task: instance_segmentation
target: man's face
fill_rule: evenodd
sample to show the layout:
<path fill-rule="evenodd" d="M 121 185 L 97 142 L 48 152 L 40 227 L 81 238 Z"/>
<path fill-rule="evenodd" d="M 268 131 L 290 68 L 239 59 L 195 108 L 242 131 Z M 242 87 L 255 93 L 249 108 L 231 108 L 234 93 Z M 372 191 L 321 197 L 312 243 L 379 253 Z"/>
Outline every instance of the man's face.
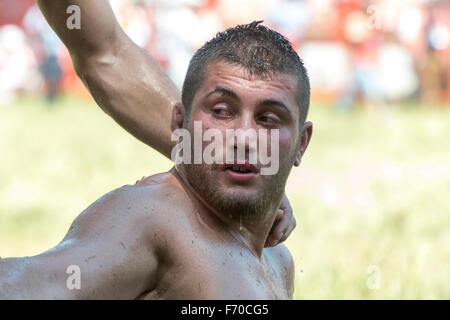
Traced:
<path fill-rule="evenodd" d="M 201 121 L 202 136 L 209 129 L 216 129 L 222 133 L 224 164 L 183 164 L 190 183 L 203 199 L 216 210 L 225 211 L 229 214 L 237 214 L 252 215 L 278 205 L 290 170 L 299 157 L 299 108 L 296 102 L 296 91 L 297 81 L 295 77 L 287 74 L 274 74 L 269 77 L 251 76 L 243 67 L 225 62 L 220 61 L 210 63 L 206 68 L 204 81 L 195 94 L 191 107 L 189 119 L 186 125 L 192 136 L 198 132 L 194 133 L 194 121 Z M 227 129 L 256 130 L 258 150 L 262 143 L 257 134 L 266 130 L 267 134 L 267 147 L 272 160 L 279 162 L 279 170 L 271 175 L 261 175 L 262 165 L 260 161 L 253 165 L 246 163 L 236 168 L 236 149 L 232 162 L 225 160 L 227 152 L 234 148 L 243 147 L 246 151 L 246 160 L 252 150 L 249 140 L 240 143 L 236 140 L 226 141 Z M 274 129 L 278 129 L 279 139 L 277 139 L 279 154 L 271 154 L 274 149 L 270 142 Z M 203 148 L 211 142 L 203 142 Z"/>

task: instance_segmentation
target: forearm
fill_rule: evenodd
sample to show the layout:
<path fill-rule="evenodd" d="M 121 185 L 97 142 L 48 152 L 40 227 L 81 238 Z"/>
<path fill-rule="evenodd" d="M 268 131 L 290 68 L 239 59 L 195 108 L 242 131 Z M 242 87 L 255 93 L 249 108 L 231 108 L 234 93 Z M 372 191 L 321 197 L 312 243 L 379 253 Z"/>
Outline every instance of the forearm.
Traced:
<path fill-rule="evenodd" d="M 75 62 L 78 74 L 100 107 L 120 125 L 135 137 L 163 154 L 169 158 L 174 142 L 170 140 L 171 135 L 170 122 L 172 110 L 175 103 L 180 101 L 179 92 L 164 71 L 150 55 L 130 41 L 122 46 L 112 54 L 107 54 Z"/>
<path fill-rule="evenodd" d="M 0 300 L 9 299 L 31 299 L 31 292 L 27 288 L 31 289 L 31 285 L 25 281 L 25 276 L 28 262 L 26 258 L 5 258 L 0 260 Z"/>
<path fill-rule="evenodd" d="M 63 42 L 70 52 L 72 56 L 88 56 L 92 54 L 97 54 L 104 50 L 108 50 L 111 42 L 121 30 L 114 16 L 114 14 L 108 0 L 36 0 L 39 7 L 49 24 Z M 71 14 L 67 12 L 68 8 L 73 5 L 77 5 L 80 10 L 80 28 L 69 28 L 67 23 Z"/>

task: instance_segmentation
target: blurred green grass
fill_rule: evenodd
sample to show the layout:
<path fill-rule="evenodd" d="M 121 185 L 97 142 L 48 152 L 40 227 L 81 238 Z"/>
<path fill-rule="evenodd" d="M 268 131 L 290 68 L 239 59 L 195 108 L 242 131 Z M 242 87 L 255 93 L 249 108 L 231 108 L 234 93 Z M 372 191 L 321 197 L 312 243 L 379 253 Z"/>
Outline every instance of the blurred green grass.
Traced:
<path fill-rule="evenodd" d="M 450 141 L 450 108 L 423 108 L 413 105 L 372 110 L 357 109 L 352 112 L 340 112 L 327 105 L 312 105 L 309 118 L 314 124 L 314 134 L 301 166 L 293 169 L 286 189 L 293 206 L 298 226 L 286 243 L 293 255 L 296 265 L 295 299 L 450 299 Z M 111 190 L 152 174 L 170 169 L 171 162 L 132 137 L 105 115 L 92 101 L 65 96 L 50 107 L 38 96 L 28 96 L 0 110 L 0 256 L 25 256 L 40 253 L 57 244 L 64 236 L 74 218 L 96 199 Z M 371 265 L 379 268 L 379 289 L 369 289 L 368 282 L 375 275 L 367 271 Z"/>

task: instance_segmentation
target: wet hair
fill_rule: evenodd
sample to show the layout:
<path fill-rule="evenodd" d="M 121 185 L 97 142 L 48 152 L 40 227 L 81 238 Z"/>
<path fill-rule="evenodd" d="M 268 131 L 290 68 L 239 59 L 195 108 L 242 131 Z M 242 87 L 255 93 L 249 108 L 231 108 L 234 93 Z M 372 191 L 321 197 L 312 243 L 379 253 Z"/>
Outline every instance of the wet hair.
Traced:
<path fill-rule="evenodd" d="M 191 105 L 195 94 L 203 82 L 207 65 L 212 62 L 223 61 L 243 66 L 251 75 L 266 77 L 276 73 L 288 74 L 297 77 L 297 90 L 296 99 L 299 109 L 300 118 L 299 127 L 303 127 L 309 109 L 310 91 L 309 79 L 304 64 L 287 39 L 279 33 L 260 24 L 263 21 L 255 21 L 249 24 L 239 25 L 219 33 L 213 38 L 196 51 L 190 62 L 182 89 L 182 101 L 186 109 L 187 117 L 189 116 Z"/>

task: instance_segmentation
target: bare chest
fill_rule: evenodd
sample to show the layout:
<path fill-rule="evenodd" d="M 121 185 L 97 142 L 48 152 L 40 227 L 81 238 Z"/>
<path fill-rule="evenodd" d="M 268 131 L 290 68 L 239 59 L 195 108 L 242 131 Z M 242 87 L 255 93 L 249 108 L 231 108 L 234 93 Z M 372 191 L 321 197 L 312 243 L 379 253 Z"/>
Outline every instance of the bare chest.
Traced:
<path fill-rule="evenodd" d="M 166 261 L 161 262 L 157 287 L 146 296 L 147 299 L 288 299 L 282 267 L 277 265 L 270 254 L 263 254 L 261 261 L 247 250 L 237 245 L 218 243 L 195 239 L 191 239 L 182 245 L 171 249 L 172 254 L 168 256 Z"/>

